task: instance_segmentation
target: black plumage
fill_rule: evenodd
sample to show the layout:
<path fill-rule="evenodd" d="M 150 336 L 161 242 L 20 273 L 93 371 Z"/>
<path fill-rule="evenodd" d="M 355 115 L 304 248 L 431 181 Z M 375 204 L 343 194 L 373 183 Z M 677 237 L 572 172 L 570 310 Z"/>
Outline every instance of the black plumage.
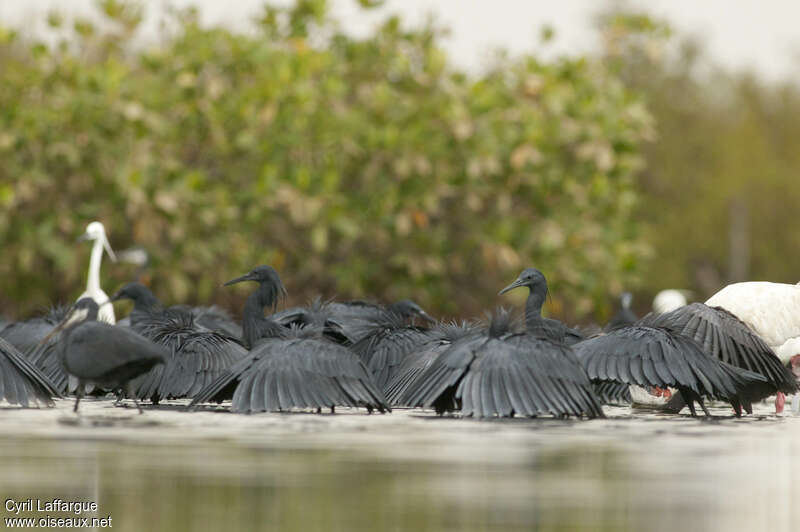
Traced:
<path fill-rule="evenodd" d="M 150 399 L 154 404 L 163 399 L 191 397 L 220 376 L 224 371 L 247 355 L 247 350 L 236 340 L 222 333 L 199 328 L 194 323 L 194 316 L 190 313 L 181 312 L 157 315 L 137 321 L 133 328 L 141 335 L 166 348 L 167 354 L 165 364 L 156 366 L 133 381 L 132 386 L 137 399 Z"/>
<path fill-rule="evenodd" d="M 767 378 L 767 384 L 759 383 L 749 390 L 751 400 L 760 400 L 778 392 L 793 394 L 798 390 L 797 384 L 790 370 L 783 365 L 770 347 L 743 322 L 730 312 L 720 307 L 711 307 L 701 303 L 693 303 L 661 315 L 649 315 L 642 321 L 649 325 L 663 327 L 693 339 L 701 345 L 705 353 L 717 359 L 737 367 L 749 370 Z"/>
<path fill-rule="evenodd" d="M 339 320 L 333 311 L 341 304 L 330 302 L 322 302 L 321 298 L 317 297 L 307 307 L 295 307 L 272 314 L 269 319 L 289 329 L 294 328 L 302 328 L 322 324 L 323 328 L 323 335 L 330 340 L 345 346 L 351 345 L 357 338 L 352 332 L 352 327 L 344 325 L 345 322 Z"/>
<path fill-rule="evenodd" d="M 263 309 L 275 306 L 278 297 L 285 293 L 277 272 L 269 266 L 260 266 L 247 274 L 225 284 L 227 285 L 248 280 L 259 282 L 259 287 L 246 300 L 243 322 L 243 334 L 246 343 L 252 347 L 251 352 L 196 395 L 190 406 L 205 402 L 232 399 L 231 411 L 239 412 L 282 411 L 298 408 L 333 409 L 337 406 L 364 406 L 370 411 L 375 408 L 382 412 L 390 410 L 382 393 L 374 384 L 368 371 L 359 358 L 347 348 L 323 337 L 324 312 L 307 327 L 287 329 L 269 318 L 263 317 Z"/>
<path fill-rule="evenodd" d="M 97 320 L 98 305 L 91 298 L 82 298 L 74 305 L 65 319 L 54 331 L 62 331 L 61 337 L 58 343 L 58 348 L 62 363 L 67 373 L 77 378 L 75 411 L 76 412 L 86 384 L 91 383 L 105 389 L 130 391 L 129 384 L 131 380 L 158 364 L 163 364 L 167 352 L 159 346 L 126 328 L 115 327 Z"/>
<path fill-rule="evenodd" d="M 111 297 L 111 302 L 126 299 L 133 301 L 134 307 L 129 316 L 129 325 L 134 327 L 140 322 L 146 320 L 151 321 L 160 316 L 170 319 L 179 319 L 179 315 L 186 315 L 191 316 L 193 323 L 198 327 L 210 331 L 215 331 L 236 338 L 240 337 L 242 332 L 240 327 L 225 310 L 215 306 L 201 306 L 175 305 L 165 309 L 149 288 L 136 281 L 125 285 Z"/>
<path fill-rule="evenodd" d="M 510 318 L 506 312 L 497 312 L 493 318 L 488 330 L 466 336 L 454 342 L 447 350 L 440 354 L 401 396 L 399 402 L 412 406 L 434 407 L 438 413 L 459 409 L 463 415 L 478 417 L 551 414 L 558 416 L 573 416 L 603 417 L 602 408 L 594 396 L 591 383 L 569 347 L 563 344 L 528 334 L 512 334 Z"/>
<path fill-rule="evenodd" d="M 435 323 L 434 319 L 415 302 L 408 300 L 402 300 L 388 306 L 362 301 L 337 302 L 333 301 L 324 304 L 326 316 L 325 335 L 343 345 L 352 345 L 365 336 L 373 332 L 375 324 L 384 320 L 386 315 L 396 316 L 398 320 L 405 321 L 404 325 L 415 325 L 417 319 L 430 323 Z M 271 319 L 285 326 L 306 326 L 315 318 L 311 315 L 318 313 L 319 301 L 318 299 L 309 307 L 295 307 L 272 314 Z"/>
<path fill-rule="evenodd" d="M 0 337 L 0 398 L 12 404 L 18 404 L 25 408 L 39 404 L 52 406 L 52 399 L 60 395 L 48 378 L 43 375 L 34 365 L 11 344 Z"/>
<path fill-rule="evenodd" d="M 747 388 L 767 381 L 764 377 L 735 367 L 707 356 L 698 343 L 689 338 L 662 328 L 634 326 L 612 331 L 605 335 L 586 340 L 573 347 L 592 381 L 613 381 L 647 387 L 677 388 L 689 406 L 692 415 L 696 415 L 692 401 L 697 401 L 705 413 L 710 416 L 703 402 L 704 396 L 730 402 L 739 416 L 743 406 L 748 413 L 752 411 L 750 403 L 752 399 L 747 393 Z"/>
<path fill-rule="evenodd" d="M 48 337 L 32 348 L 31 352 L 28 355 L 29 360 L 41 373 L 47 377 L 59 394 L 66 395 L 74 392 L 77 386 L 77 379 L 70 380 L 61 360 L 59 344 L 62 338 L 62 334 L 56 333 Z"/>
<path fill-rule="evenodd" d="M 27 355 L 38 345 L 41 340 L 47 336 L 64 317 L 69 309 L 69 306 L 54 306 L 46 314 L 22 321 L 13 322 L 8 324 L 0 330 L 0 338 L 4 339 L 11 344 L 20 352 Z"/>
<path fill-rule="evenodd" d="M 400 399 L 420 375 L 445 351 L 456 341 L 471 334 L 476 334 L 476 327 L 466 323 L 446 323 L 438 325 L 430 331 L 428 341 L 404 357 L 400 364 L 394 369 L 392 378 L 386 386 L 385 391 L 387 399 L 392 406 L 409 406 L 403 404 Z"/>
<path fill-rule="evenodd" d="M 403 316 L 387 311 L 373 322 L 368 331 L 351 348 L 359 357 L 371 373 L 376 383 L 381 390 L 386 390 L 389 383 L 395 375 L 397 370 L 407 356 L 415 351 L 430 340 L 431 336 L 428 330 L 406 324 L 406 320 Z"/>
<path fill-rule="evenodd" d="M 602 381 L 593 383 L 596 396 L 603 404 L 612 405 L 629 405 L 632 401 L 629 386 L 628 384 L 614 381 Z"/>
<path fill-rule="evenodd" d="M 568 327 L 563 323 L 557 320 L 543 317 L 541 313 L 543 305 L 548 293 L 548 286 L 545 276 L 538 270 L 534 268 L 527 268 L 521 272 L 517 279 L 509 285 L 501 290 L 498 295 L 501 295 L 515 288 L 522 287 L 529 287 L 529 293 L 525 308 L 525 315 L 526 331 L 533 336 L 571 345 L 584 339 L 582 334 L 576 330 Z"/>

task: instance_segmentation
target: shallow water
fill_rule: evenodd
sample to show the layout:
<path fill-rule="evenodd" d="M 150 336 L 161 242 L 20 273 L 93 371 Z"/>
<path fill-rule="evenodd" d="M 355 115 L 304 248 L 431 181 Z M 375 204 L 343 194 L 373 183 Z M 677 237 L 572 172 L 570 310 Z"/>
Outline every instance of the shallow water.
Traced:
<path fill-rule="evenodd" d="M 711 409 L 719 418 L 711 421 L 607 407 L 609 419 L 588 421 L 526 420 L 518 419 L 481 421 L 439 418 L 428 412 L 401 410 L 384 416 L 344 410 L 334 415 L 292 414 L 235 415 L 217 411 L 186 413 L 175 403 L 138 415 L 132 408 L 113 408 L 108 400 L 82 402 L 80 418 L 70 413 L 71 401 L 59 401 L 56 410 L 0 409 L 0 491 L 1 499 L 95 501 L 99 510 L 82 516 L 112 517 L 113 530 L 294 530 L 301 531 L 464 530 L 487 531 L 540 530 L 737 530 L 799 529 L 800 515 L 795 504 L 800 467 L 792 458 L 800 451 L 800 418 L 770 416 L 771 406 L 761 405 L 755 415 L 736 420 L 725 407 Z M 40 518 L 48 512 L 23 512 L 19 516 Z M 48 513 L 65 518 L 69 513 Z"/>

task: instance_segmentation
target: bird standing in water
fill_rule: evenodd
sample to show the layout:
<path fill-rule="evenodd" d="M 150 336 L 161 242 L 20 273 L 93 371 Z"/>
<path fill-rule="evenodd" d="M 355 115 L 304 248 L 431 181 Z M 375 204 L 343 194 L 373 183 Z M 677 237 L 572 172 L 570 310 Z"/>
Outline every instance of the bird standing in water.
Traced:
<path fill-rule="evenodd" d="M 246 300 L 243 319 L 243 341 L 251 351 L 246 357 L 229 368 L 218 378 L 195 395 L 190 407 L 202 402 L 232 399 L 231 411 L 238 412 L 283 411 L 295 408 L 313 408 L 319 412 L 323 408 L 334 410 L 335 406 L 363 406 L 369 410 L 390 411 L 383 394 L 377 389 L 369 372 L 357 355 L 345 347 L 322 337 L 326 317 L 322 314 L 308 327 L 287 329 L 264 315 L 264 307 L 275 309 L 279 297 L 286 293 L 277 271 L 269 266 L 258 266 L 247 274 L 227 282 L 226 286 L 246 281 L 258 282 L 258 287 Z"/>
<path fill-rule="evenodd" d="M 80 400 L 84 394 L 86 384 L 92 384 L 108 390 L 123 390 L 133 397 L 129 381 L 151 369 L 154 365 L 163 363 L 167 355 L 166 350 L 127 328 L 117 327 L 97 321 L 99 310 L 97 303 L 91 298 L 82 298 L 75 304 L 66 317 L 50 335 L 62 332 L 58 347 L 62 364 L 67 373 L 77 378 L 78 382 L 74 411 L 77 412 Z M 141 408 L 134 398 L 135 403 L 141 414 Z"/>

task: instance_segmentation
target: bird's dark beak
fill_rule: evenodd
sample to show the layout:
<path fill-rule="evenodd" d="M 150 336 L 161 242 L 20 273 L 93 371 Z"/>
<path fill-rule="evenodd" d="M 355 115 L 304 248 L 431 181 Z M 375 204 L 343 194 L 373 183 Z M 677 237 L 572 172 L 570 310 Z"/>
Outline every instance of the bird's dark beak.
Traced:
<path fill-rule="evenodd" d="M 509 285 L 504 288 L 500 291 L 499 291 L 498 295 L 502 295 L 511 290 L 524 285 L 524 281 L 522 279 L 518 278 L 516 280 Z"/>
<path fill-rule="evenodd" d="M 420 318 L 427 322 L 432 324 L 436 324 L 437 320 L 431 316 L 426 312 L 424 310 L 420 310 L 418 314 Z"/>
<path fill-rule="evenodd" d="M 65 328 L 75 322 L 86 318 L 87 312 L 85 309 L 77 310 L 74 307 L 57 326 L 37 344 L 44 344 L 51 338 L 62 331 Z"/>
<path fill-rule="evenodd" d="M 59 333 L 65 326 L 67 320 L 63 321 L 57 326 L 48 334 L 43 338 L 39 341 L 37 345 L 42 345 L 47 343 L 51 338 Z"/>
<path fill-rule="evenodd" d="M 251 274 L 253 273 L 249 273 L 224 283 L 223 286 L 228 286 L 242 282 L 251 280 L 255 280 L 253 275 Z"/>
<path fill-rule="evenodd" d="M 111 298 L 105 303 L 108 303 L 116 301 L 123 298 L 124 296 L 121 290 L 111 296 Z"/>

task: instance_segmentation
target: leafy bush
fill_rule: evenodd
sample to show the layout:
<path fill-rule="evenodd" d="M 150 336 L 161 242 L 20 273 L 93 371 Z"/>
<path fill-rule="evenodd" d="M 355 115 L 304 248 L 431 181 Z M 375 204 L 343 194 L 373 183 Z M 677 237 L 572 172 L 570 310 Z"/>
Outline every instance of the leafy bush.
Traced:
<path fill-rule="evenodd" d="M 299 0 L 288 9 L 266 5 L 253 32 L 201 27 L 193 11 L 176 12 L 171 31 L 156 47 L 132 44 L 142 12 L 133 5 L 107 0 L 100 5 L 106 21 L 97 25 L 51 17 L 60 41 L 50 48 L 0 28 L 0 231 L 4 260 L 0 262 L 0 289 L 5 307 L 23 313 L 56 299 L 70 300 L 81 292 L 88 260 L 88 246 L 73 243 L 89 220 L 103 220 L 116 249 L 137 244 L 151 251 L 153 289 L 167 301 L 218 301 L 232 306 L 234 295 L 219 288 L 221 282 L 262 262 L 279 269 L 295 303 L 317 293 L 338 297 L 413 298 L 437 311 L 463 315 L 477 313 L 496 302 L 494 294 L 524 267 L 533 264 L 548 274 L 555 295 L 550 310 L 575 317 L 588 313 L 633 281 L 644 250 L 631 218 L 637 202 L 634 173 L 641 167 L 640 145 L 651 132 L 649 113 L 602 62 L 580 57 L 543 63 L 533 56 L 501 60 L 483 76 L 468 76 L 453 68 L 438 45 L 440 32 L 432 26 L 410 30 L 391 17 L 366 40 L 341 33 L 322 0 Z M 132 268 L 104 263 L 104 284 L 112 289 L 132 276 Z"/>

